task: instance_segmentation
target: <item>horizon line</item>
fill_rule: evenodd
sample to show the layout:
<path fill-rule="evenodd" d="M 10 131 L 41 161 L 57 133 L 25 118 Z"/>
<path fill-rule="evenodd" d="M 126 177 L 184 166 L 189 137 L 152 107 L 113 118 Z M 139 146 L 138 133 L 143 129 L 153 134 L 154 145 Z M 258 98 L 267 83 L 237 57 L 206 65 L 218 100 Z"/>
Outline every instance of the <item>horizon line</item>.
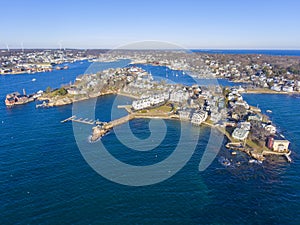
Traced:
<path fill-rule="evenodd" d="M 65 48 L 49 47 L 42 47 L 22 48 L 18 48 L 10 47 L 9 50 L 30 50 L 36 49 L 43 50 L 89 50 L 204 50 L 208 51 L 213 50 L 270 50 L 274 51 L 278 50 L 295 51 L 300 51 L 300 48 L 182 48 L 184 49 L 179 48 L 175 49 L 177 48 L 172 49 L 168 48 L 164 49 L 165 48 L 150 48 L 146 49 L 140 48 L 135 48 L 137 49 L 131 48 L 126 49 L 124 48 L 99 48 L 73 48 L 69 47 Z M 1 52 L 3 50 L 8 50 L 7 48 L 0 48 Z"/>

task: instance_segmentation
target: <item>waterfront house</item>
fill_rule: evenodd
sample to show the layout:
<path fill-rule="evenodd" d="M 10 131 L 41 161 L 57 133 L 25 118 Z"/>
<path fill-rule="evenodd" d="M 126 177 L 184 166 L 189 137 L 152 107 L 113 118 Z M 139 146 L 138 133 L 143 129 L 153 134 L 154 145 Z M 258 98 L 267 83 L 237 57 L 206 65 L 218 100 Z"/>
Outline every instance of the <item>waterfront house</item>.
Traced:
<path fill-rule="evenodd" d="M 272 150 L 276 152 L 281 152 L 279 153 L 287 152 L 288 150 L 289 145 L 290 143 L 289 141 L 277 136 L 270 136 L 268 139 L 267 143 L 267 147 Z"/>
<path fill-rule="evenodd" d="M 282 90 L 282 86 L 280 85 L 275 84 L 271 87 L 271 91 L 272 90 L 279 92 Z"/>
<path fill-rule="evenodd" d="M 157 105 L 162 103 L 166 100 L 165 99 L 163 94 L 156 94 L 152 96 L 150 96 L 149 101 L 150 99 L 150 104 L 154 106 L 155 105 Z"/>
<path fill-rule="evenodd" d="M 282 91 L 287 92 L 293 92 L 293 87 L 291 86 L 283 86 L 282 89 Z"/>
<path fill-rule="evenodd" d="M 208 113 L 206 111 L 202 111 L 203 110 L 193 113 L 192 117 L 191 122 L 193 125 L 199 125 L 207 119 Z"/>
<path fill-rule="evenodd" d="M 275 134 L 276 132 L 276 127 L 270 124 L 268 125 L 267 125 L 264 127 L 266 131 L 267 130 L 270 134 Z"/>
<path fill-rule="evenodd" d="M 151 102 L 149 98 L 147 99 L 142 99 L 133 101 L 132 106 L 133 109 L 135 110 L 139 110 L 149 108 L 151 106 Z"/>

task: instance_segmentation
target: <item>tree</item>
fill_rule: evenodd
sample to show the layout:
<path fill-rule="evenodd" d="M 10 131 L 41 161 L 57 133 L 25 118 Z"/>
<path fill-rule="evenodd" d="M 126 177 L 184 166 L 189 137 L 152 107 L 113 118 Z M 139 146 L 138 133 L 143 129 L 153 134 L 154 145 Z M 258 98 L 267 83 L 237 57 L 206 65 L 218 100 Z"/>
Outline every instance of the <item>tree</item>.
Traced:
<path fill-rule="evenodd" d="M 62 89 L 61 87 L 58 91 L 58 94 L 63 96 L 67 94 L 67 90 L 66 89 L 62 87 Z"/>
<path fill-rule="evenodd" d="M 52 89 L 51 88 L 49 85 L 46 89 L 46 93 L 50 93 Z"/>
<path fill-rule="evenodd" d="M 238 115 L 240 119 L 247 113 L 247 111 L 245 107 L 241 105 L 237 105 L 234 109 L 234 112 Z"/>
<path fill-rule="evenodd" d="M 267 130 L 264 129 L 264 127 L 262 127 L 262 123 L 259 121 L 251 121 L 251 129 L 250 136 L 252 140 L 259 144 L 259 145 L 264 146 L 267 138 L 269 134 Z"/>

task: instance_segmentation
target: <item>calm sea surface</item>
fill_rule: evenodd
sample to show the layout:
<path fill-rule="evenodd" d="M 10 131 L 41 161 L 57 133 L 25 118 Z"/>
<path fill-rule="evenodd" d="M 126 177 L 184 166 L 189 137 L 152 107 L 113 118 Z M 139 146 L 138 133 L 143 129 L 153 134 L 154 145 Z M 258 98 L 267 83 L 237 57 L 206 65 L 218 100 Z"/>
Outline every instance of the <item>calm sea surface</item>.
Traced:
<path fill-rule="evenodd" d="M 84 73 L 90 64 L 86 62 L 69 64 L 70 70 L 43 73 L 0 76 L 0 138 L 0 224 L 55 224 L 59 223 L 90 224 L 202 224 L 300 224 L 300 165 L 299 161 L 300 141 L 300 98 L 283 95 L 244 95 L 249 104 L 257 105 L 265 111 L 269 109 L 274 113 L 269 115 L 291 144 L 293 163 L 289 164 L 283 159 L 272 159 L 262 165 L 249 164 L 247 156 L 240 153 L 233 157 L 225 149 L 221 150 L 218 156 L 204 173 L 198 171 L 198 166 L 206 146 L 211 131 L 209 128 L 201 127 L 198 145 L 192 157 L 182 170 L 166 181 L 153 185 L 141 187 L 123 186 L 107 180 L 96 173 L 85 161 L 77 147 L 73 133 L 72 123 L 61 124 L 60 121 L 72 115 L 72 106 L 65 106 L 46 109 L 36 109 L 34 103 L 7 109 L 4 104 L 5 94 L 14 91 L 21 92 L 24 87 L 28 94 L 50 86 L 54 88 L 74 80 L 77 75 Z M 176 121 L 166 121 L 168 132 L 160 147 L 146 153 L 136 153 L 120 143 L 113 131 L 103 138 L 103 142 L 112 155 L 121 161 L 137 165 L 152 164 L 163 160 L 171 154 L 179 140 L 181 124 Z M 98 97 L 94 115 L 102 121 L 109 121 L 115 96 Z M 137 119 L 130 122 L 131 131 L 138 137 L 143 139 L 149 136 L 148 120 Z M 165 68 L 144 66 L 151 71 L 152 75 L 165 76 Z M 219 162 L 221 157 L 230 158 L 233 166 L 225 167 Z M 180 75 L 176 76 L 177 71 L 170 71 L 170 75 L 175 74 L 176 81 L 189 82 L 189 78 Z M 120 102 L 130 105 L 131 99 L 122 96 Z M 90 102 L 81 102 L 83 107 Z M 239 167 L 235 162 L 242 162 Z M 36 77 L 36 82 L 30 81 Z M 120 115 L 125 113 L 120 109 Z"/>

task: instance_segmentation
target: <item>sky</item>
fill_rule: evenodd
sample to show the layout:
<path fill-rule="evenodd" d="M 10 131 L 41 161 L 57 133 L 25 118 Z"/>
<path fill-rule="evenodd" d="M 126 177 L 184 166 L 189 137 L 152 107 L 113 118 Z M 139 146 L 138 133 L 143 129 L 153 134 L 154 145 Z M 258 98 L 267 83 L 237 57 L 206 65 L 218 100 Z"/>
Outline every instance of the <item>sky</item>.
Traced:
<path fill-rule="evenodd" d="M 0 48 L 40 48 L 90 48 L 117 48 L 121 46 L 127 46 L 134 42 L 142 42 L 148 40 L 172 43 L 177 46 L 193 49 L 300 49 L 300 31 L 299 27 L 300 21 L 300 0 L 294 0 L 199 0 L 143 0 L 119 0 L 42 0 L 0 0 L 0 6 L 1 10 L 0 15 L 1 22 L 0 37 Z"/>

